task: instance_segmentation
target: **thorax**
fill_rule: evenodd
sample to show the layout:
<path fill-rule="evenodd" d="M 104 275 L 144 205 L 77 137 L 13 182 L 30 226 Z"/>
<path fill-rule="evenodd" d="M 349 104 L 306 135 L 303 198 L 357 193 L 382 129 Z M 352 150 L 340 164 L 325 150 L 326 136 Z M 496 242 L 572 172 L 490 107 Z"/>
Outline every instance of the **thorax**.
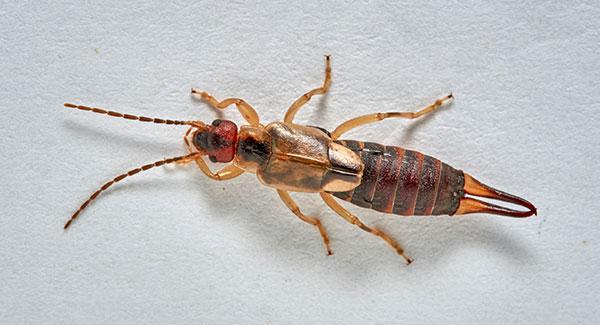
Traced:
<path fill-rule="evenodd" d="M 268 186 L 291 191 L 311 192 L 328 191 L 346 191 L 359 185 L 363 167 L 360 157 L 349 149 L 332 141 L 326 133 L 316 128 L 281 122 L 274 122 L 263 127 L 241 126 L 236 151 L 235 164 L 247 171 L 255 173 L 261 182 Z"/>

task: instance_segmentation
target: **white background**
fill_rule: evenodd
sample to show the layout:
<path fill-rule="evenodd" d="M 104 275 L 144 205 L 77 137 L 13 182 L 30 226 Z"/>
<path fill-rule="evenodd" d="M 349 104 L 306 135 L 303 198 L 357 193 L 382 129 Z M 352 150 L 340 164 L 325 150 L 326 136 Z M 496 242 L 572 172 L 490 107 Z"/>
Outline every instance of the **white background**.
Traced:
<path fill-rule="evenodd" d="M 3 2 L 0 7 L 0 142 L 1 146 L 0 313 L 1 323 L 285 323 L 422 323 L 504 323 L 597 323 L 600 319 L 600 248 L 598 178 L 599 143 L 600 11 L 597 1 L 530 1 L 509 4 L 432 1 L 428 4 L 357 2 L 347 5 L 331 2 L 232 4 L 193 1 L 173 5 L 103 1 L 102 5 L 69 0 L 54 6 L 31 1 Z M 281 119 L 290 102 L 323 82 L 323 54 L 332 54 L 333 84 L 326 98 L 316 98 L 299 113 L 297 121 L 331 129 L 349 117 L 380 111 L 414 111 L 453 90 L 457 101 L 420 121 L 390 120 L 354 131 L 348 137 L 417 149 L 439 158 L 489 184 L 531 200 L 538 208 L 538 217 L 515 219 L 484 215 L 460 217 L 397 217 L 346 205 L 367 223 L 385 229 L 402 243 L 415 261 L 409 268 L 383 241 L 350 225 L 327 209 L 317 195 L 295 195 L 305 212 L 320 217 L 331 234 L 334 255 L 327 258 L 317 231 L 291 215 L 272 189 L 261 186 L 252 174 L 222 184 L 206 179 L 194 165 L 159 168 L 126 180 L 95 201 L 68 232 L 61 226 L 84 199 L 104 181 L 141 164 L 184 153 L 181 138 L 185 128 L 143 124 L 62 108 L 65 101 L 105 107 L 128 113 L 177 119 L 213 120 L 218 114 L 188 94 L 193 85 L 220 97 L 242 97 L 254 106 L 265 122 Z M 233 108 L 221 116 L 241 121 Z"/>

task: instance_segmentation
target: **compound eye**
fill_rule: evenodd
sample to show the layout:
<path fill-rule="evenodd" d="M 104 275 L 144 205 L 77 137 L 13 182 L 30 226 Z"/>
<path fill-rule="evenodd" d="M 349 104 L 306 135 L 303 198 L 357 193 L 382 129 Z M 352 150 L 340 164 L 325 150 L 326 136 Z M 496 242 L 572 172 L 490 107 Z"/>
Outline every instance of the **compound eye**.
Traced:
<path fill-rule="evenodd" d="M 194 138 L 194 140 L 195 144 L 198 149 L 207 150 L 208 148 L 208 132 L 204 131 L 202 132 L 197 132 Z"/>
<path fill-rule="evenodd" d="M 214 163 L 218 162 L 217 158 L 213 155 L 210 155 L 209 158 L 210 161 Z"/>
<path fill-rule="evenodd" d="M 213 126 L 219 126 L 223 121 L 220 119 L 215 119 L 212 123 Z"/>

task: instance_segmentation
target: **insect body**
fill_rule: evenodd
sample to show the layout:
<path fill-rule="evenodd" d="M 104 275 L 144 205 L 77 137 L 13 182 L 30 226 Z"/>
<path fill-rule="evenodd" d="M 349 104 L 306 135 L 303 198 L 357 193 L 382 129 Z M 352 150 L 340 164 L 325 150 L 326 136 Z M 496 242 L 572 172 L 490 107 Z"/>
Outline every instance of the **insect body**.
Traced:
<path fill-rule="evenodd" d="M 294 115 L 313 95 L 326 93 L 331 82 L 330 59 L 327 55 L 325 81 L 321 87 L 314 89 L 297 99 L 288 110 L 282 122 L 276 122 L 265 125 L 260 124 L 258 115 L 250 105 L 241 99 L 231 98 L 219 101 L 205 92 L 192 89 L 192 94 L 199 96 L 216 109 L 224 109 L 234 104 L 248 124 L 238 128 L 234 122 L 226 120 L 215 120 L 209 125 L 199 121 L 176 121 L 124 114 L 103 109 L 71 104 L 64 106 L 121 118 L 161 124 L 190 126 L 183 139 L 189 153 L 183 156 L 166 159 L 134 169 L 116 177 L 102 186 L 85 201 L 65 225 L 65 230 L 92 201 L 111 186 L 127 177 L 163 164 L 195 162 L 203 173 L 214 180 L 228 180 L 247 172 L 256 174 L 261 183 L 275 189 L 286 206 L 300 219 L 317 227 L 323 239 L 328 255 L 332 254 L 327 233 L 318 218 L 305 215 L 291 197 L 289 192 L 301 192 L 318 193 L 328 206 L 347 221 L 383 239 L 410 264 L 412 260 L 397 242 L 381 230 L 367 226 L 360 219 L 340 205 L 333 197 L 348 201 L 363 208 L 401 215 L 460 215 L 479 212 L 515 217 L 526 217 L 536 214 L 536 209 L 529 201 L 495 189 L 481 183 L 468 174 L 449 166 L 439 160 L 416 151 L 367 142 L 339 139 L 343 134 L 356 127 L 390 118 L 416 118 L 433 111 L 453 98 L 451 93 L 416 113 L 398 112 L 378 113 L 361 116 L 344 122 L 330 133 L 318 127 L 300 125 L 293 123 Z M 515 210 L 479 200 L 475 197 L 483 197 L 512 203 L 525 207 L 526 211 Z M 216 173 L 212 172 L 203 158 L 205 155 L 213 162 L 230 163 Z"/>

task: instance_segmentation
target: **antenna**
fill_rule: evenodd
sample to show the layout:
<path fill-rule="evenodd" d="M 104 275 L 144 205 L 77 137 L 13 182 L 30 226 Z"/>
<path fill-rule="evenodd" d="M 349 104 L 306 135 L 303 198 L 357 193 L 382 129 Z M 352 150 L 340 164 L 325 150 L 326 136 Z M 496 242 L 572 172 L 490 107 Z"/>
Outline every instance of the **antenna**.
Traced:
<path fill-rule="evenodd" d="M 178 162 L 187 162 L 193 160 L 202 155 L 199 153 L 194 153 L 183 156 L 175 157 L 163 159 L 150 164 L 145 165 L 131 170 L 114 178 L 103 185 L 88 198 L 79 208 L 66 223 L 64 226 L 65 231 L 85 208 L 103 192 L 105 191 L 114 184 L 130 176 L 132 176 L 140 172 L 148 170 L 152 168 L 161 166 L 167 164 Z"/>
<path fill-rule="evenodd" d="M 77 105 L 69 103 L 65 103 L 64 106 L 68 108 L 72 108 L 77 109 L 84 111 L 89 111 L 100 114 L 104 114 L 112 117 L 123 118 L 129 120 L 136 120 L 142 122 L 149 122 L 158 124 L 175 125 L 187 125 L 194 126 L 200 128 L 204 128 L 206 127 L 204 123 L 200 121 L 185 121 L 155 118 L 125 114 L 100 108 L 92 107 L 81 105 Z"/>

